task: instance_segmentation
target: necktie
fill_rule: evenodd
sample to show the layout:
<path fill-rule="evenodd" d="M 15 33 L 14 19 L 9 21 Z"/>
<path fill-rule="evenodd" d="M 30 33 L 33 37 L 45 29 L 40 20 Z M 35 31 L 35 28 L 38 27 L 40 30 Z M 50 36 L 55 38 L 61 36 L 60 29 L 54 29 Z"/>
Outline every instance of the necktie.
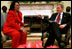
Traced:
<path fill-rule="evenodd" d="M 56 22 L 59 23 L 60 19 L 60 13 L 57 18 Z"/>

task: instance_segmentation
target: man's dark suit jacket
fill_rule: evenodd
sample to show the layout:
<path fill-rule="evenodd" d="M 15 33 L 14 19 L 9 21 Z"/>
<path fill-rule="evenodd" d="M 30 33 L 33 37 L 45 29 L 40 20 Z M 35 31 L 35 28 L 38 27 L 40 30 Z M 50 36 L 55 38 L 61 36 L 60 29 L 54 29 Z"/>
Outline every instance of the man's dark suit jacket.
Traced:
<path fill-rule="evenodd" d="M 67 24 L 67 26 L 70 26 L 71 24 L 71 17 L 69 13 L 67 13 L 63 12 L 62 20 L 61 24 Z M 51 17 L 51 18 L 49 19 L 54 21 L 58 13 L 54 13 Z"/>
<path fill-rule="evenodd" d="M 68 13 L 63 12 L 61 24 L 67 24 L 66 28 L 65 26 L 65 31 L 68 30 L 71 24 L 71 15 Z M 54 21 L 58 13 L 54 13 L 54 15 L 53 13 L 50 19 L 41 19 L 43 21 L 47 23 L 49 23 L 49 20 L 50 20 Z"/>

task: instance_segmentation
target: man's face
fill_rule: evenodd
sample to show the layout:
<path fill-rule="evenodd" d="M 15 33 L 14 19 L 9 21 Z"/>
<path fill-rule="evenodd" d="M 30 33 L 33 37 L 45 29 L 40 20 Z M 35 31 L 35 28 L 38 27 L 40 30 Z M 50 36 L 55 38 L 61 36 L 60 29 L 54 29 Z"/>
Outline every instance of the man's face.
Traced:
<path fill-rule="evenodd" d="M 60 13 L 63 11 L 63 8 L 61 8 L 61 5 L 57 5 L 57 12 Z"/>

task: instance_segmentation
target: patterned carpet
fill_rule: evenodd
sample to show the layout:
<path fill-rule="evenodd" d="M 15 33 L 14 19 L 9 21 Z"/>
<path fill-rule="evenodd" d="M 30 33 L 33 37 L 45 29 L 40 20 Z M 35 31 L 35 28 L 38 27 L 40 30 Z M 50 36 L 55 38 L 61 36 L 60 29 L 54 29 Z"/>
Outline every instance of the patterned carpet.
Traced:
<path fill-rule="evenodd" d="M 41 39 L 41 37 L 39 36 L 28 36 L 27 38 L 27 42 L 30 41 L 33 43 L 35 42 L 33 41 L 40 41 Z M 13 41 L 9 40 L 5 40 L 7 41 L 3 43 L 3 48 L 11 48 L 11 42 Z M 67 48 L 71 48 L 71 38 L 69 41 L 69 46 L 68 44 Z M 47 39 L 46 37 L 44 40 L 44 45 Z M 55 41 L 55 45 L 58 45 L 56 39 Z"/>

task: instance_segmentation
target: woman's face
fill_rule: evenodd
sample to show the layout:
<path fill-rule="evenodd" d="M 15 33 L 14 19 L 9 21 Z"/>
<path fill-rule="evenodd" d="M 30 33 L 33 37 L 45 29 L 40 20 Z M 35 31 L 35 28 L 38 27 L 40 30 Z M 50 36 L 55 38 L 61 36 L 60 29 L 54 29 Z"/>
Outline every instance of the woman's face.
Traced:
<path fill-rule="evenodd" d="M 16 2 L 14 6 L 14 10 L 17 11 L 19 11 L 19 3 Z"/>

